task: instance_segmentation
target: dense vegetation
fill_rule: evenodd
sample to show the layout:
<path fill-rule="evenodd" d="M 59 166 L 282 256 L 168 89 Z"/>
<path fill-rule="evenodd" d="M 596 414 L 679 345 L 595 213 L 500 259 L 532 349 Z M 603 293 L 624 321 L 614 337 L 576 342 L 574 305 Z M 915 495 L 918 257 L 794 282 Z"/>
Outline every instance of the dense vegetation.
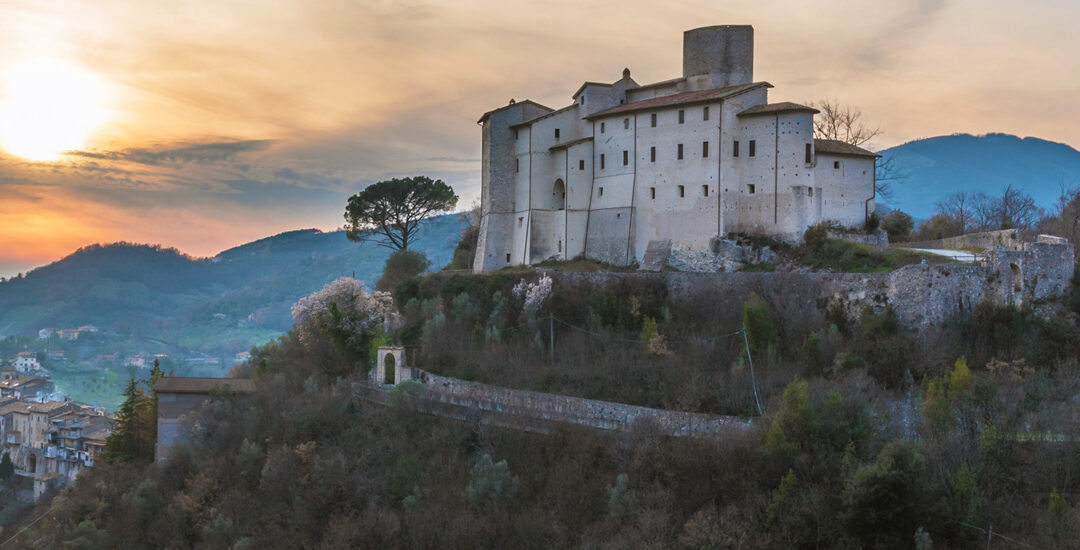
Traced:
<path fill-rule="evenodd" d="M 742 304 L 675 300 L 662 282 L 631 278 L 613 287 L 548 283 L 542 276 L 507 273 L 486 276 L 443 275 L 407 280 L 395 292 L 405 322 L 393 336 L 382 333 L 387 296 L 368 296 L 346 278 L 296 305 L 294 329 L 261 349 L 235 374 L 254 377 L 259 391 L 246 401 L 219 399 L 206 411 L 205 431 L 167 467 L 131 462 L 100 465 L 27 519 L 42 518 L 15 539 L 25 547 L 437 547 L 930 548 L 985 548 L 989 530 L 995 547 L 1009 538 L 1036 547 L 1076 547 L 1080 493 L 1080 425 L 1074 421 L 1074 398 L 1080 391 L 1080 335 L 1069 311 L 1049 322 L 1029 311 L 985 306 L 954 319 L 938 334 L 917 335 L 903 330 L 889 312 L 849 318 L 763 294 Z M 414 363 L 442 372 L 499 383 L 677 408 L 755 416 L 746 352 L 749 346 L 765 411 L 749 432 L 720 441 L 663 438 L 644 422 L 627 434 L 565 428 L 545 437 L 416 414 L 404 395 L 390 408 L 367 403 L 350 386 L 370 367 L 373 347 L 395 338 L 412 346 Z M 745 324 L 747 340 L 730 335 Z M 553 327 L 556 356 L 548 356 Z"/>

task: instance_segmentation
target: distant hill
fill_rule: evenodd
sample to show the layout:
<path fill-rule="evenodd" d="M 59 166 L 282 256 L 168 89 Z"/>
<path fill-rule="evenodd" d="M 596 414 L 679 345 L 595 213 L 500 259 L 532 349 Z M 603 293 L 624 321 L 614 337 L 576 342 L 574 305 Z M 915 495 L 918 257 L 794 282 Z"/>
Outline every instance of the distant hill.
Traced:
<path fill-rule="evenodd" d="M 901 209 L 917 218 L 927 218 L 933 215 L 936 202 L 958 190 L 981 191 L 991 195 L 999 194 L 1009 184 L 1028 192 L 1042 208 L 1052 207 L 1060 192 L 1060 181 L 1080 185 L 1080 152 L 1068 145 L 1030 137 L 1023 138 L 999 133 L 980 136 L 959 134 L 917 140 L 882 151 L 883 157 L 890 157 L 907 178 L 893 184 L 893 196 L 885 202 L 889 207 Z"/>
<path fill-rule="evenodd" d="M 174 249 L 126 243 L 88 246 L 63 259 L 29 272 L 25 277 L 0 283 L 0 335 L 34 335 L 42 327 L 64 328 L 92 324 L 110 332 L 156 338 L 193 350 L 220 349 L 225 341 L 237 352 L 291 327 L 290 306 L 297 300 L 338 277 L 354 275 L 372 288 L 390 251 L 373 243 L 348 242 L 343 231 L 300 230 L 283 233 L 221 252 L 213 258 L 195 259 Z M 427 221 L 413 248 L 426 253 L 436 270 L 449 263 L 463 227 L 456 215 L 447 215 Z"/>

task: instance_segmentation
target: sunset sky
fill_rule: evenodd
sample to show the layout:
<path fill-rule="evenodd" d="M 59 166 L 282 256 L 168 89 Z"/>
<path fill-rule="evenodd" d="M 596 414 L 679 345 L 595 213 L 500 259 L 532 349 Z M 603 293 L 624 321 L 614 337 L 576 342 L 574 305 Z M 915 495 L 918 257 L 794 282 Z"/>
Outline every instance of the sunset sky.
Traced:
<path fill-rule="evenodd" d="M 424 174 L 450 182 L 468 206 L 479 194 L 479 115 L 515 97 L 561 108 L 584 80 L 615 81 L 628 66 L 637 82 L 646 83 L 680 76 L 682 30 L 714 24 L 752 24 L 755 28 L 755 79 L 774 83 L 769 100 L 807 102 L 829 97 L 858 107 L 885 131 L 874 146 L 885 147 L 922 137 L 961 132 L 1004 132 L 1080 145 L 1080 2 L 1073 0 L 862 1 L 712 1 L 626 2 L 550 1 L 356 2 L 329 0 L 136 2 L 105 0 L 0 1 L 0 277 L 53 261 L 88 243 L 123 241 L 160 243 L 199 256 L 290 229 L 340 227 L 346 198 L 371 182 L 394 176 Z M 27 159 L 58 146 L 74 150 L 44 162 Z"/>

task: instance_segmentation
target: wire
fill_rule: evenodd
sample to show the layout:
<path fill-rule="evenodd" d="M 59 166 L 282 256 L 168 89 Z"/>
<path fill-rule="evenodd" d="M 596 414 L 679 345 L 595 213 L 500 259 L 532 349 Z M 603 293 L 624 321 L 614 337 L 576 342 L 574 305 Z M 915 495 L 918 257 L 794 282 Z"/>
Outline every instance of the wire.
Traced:
<path fill-rule="evenodd" d="M 49 509 L 36 519 L 22 528 L 14 535 L 0 544 L 0 548 L 4 547 L 9 543 L 14 540 L 19 536 L 25 531 L 52 512 L 57 503 L 55 501 L 51 504 Z"/>

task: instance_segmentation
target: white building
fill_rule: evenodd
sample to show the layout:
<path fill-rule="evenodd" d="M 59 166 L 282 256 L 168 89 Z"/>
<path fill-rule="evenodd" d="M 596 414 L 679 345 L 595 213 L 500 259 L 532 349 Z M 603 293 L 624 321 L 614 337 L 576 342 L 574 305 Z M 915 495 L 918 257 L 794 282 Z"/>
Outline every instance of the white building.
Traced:
<path fill-rule="evenodd" d="M 705 249 L 713 236 L 733 232 L 764 233 L 797 240 L 809 225 L 832 219 L 844 225 L 860 225 L 874 208 L 875 153 L 839 142 L 813 139 L 813 108 L 792 103 L 767 103 L 768 82 L 753 82 L 753 29 L 749 26 L 714 26 L 687 31 L 683 39 L 683 77 L 641 86 L 624 69 L 622 78 L 610 84 L 586 82 L 572 95 L 573 103 L 557 111 L 529 100 L 511 103 L 482 115 L 482 213 L 480 237 L 474 267 L 476 271 L 583 256 L 624 266 L 641 260 L 650 242 L 664 242 L 693 249 Z"/>
<path fill-rule="evenodd" d="M 13 367 L 17 372 L 27 374 L 33 374 L 40 373 L 43 369 L 35 354 L 31 352 L 19 352 L 16 357 Z"/>

